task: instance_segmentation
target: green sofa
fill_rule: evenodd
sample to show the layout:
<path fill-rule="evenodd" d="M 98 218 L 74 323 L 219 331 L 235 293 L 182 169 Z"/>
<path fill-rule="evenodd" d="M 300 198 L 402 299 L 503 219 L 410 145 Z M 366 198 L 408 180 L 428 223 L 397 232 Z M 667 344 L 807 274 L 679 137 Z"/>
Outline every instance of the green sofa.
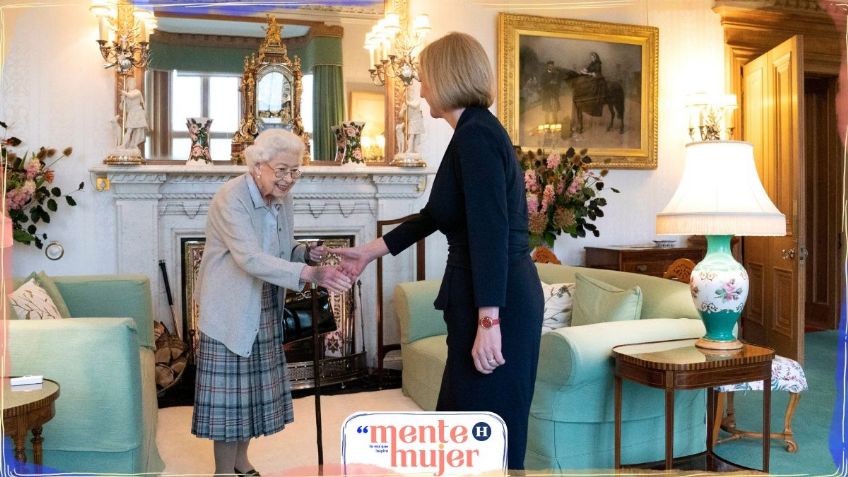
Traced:
<path fill-rule="evenodd" d="M 60 391 L 54 418 L 43 426 L 44 466 L 63 472 L 93 472 L 109 474 L 134 474 L 161 471 L 164 467 L 156 445 L 157 403 L 154 376 L 154 348 L 151 294 L 148 277 L 140 275 L 105 275 L 52 277 L 73 318 L 39 321 L 9 320 L 7 344 L 12 375 L 42 375 L 59 383 Z"/>
<path fill-rule="evenodd" d="M 614 416 L 612 347 L 622 344 L 703 336 L 704 328 L 695 309 L 687 284 L 643 275 L 605 270 L 547 264 L 537 264 L 540 277 L 544 283 L 574 283 L 576 271 L 623 289 L 639 285 L 644 293 L 640 319 L 561 328 L 543 335 L 534 398 L 530 410 L 528 444 L 525 464 L 528 469 L 560 471 L 579 469 L 611 469 L 614 465 Z M 425 410 L 434 410 L 446 357 L 446 329 L 441 313 L 433 307 L 440 283 L 435 280 L 398 284 L 395 289 L 394 305 L 400 321 L 403 369 L 402 373 L 403 391 Z M 660 390 L 625 381 L 623 388 L 622 463 L 658 462 L 664 458 L 664 393 Z M 705 450 L 706 426 L 706 395 L 704 390 L 675 392 L 675 457 L 695 454 Z"/>

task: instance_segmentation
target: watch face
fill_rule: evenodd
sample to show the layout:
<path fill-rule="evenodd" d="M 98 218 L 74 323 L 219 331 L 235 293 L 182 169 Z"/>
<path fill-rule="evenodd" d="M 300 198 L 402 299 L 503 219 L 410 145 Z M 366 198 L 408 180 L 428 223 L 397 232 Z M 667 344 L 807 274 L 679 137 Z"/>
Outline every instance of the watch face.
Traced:
<path fill-rule="evenodd" d="M 480 324 L 482 327 L 487 329 L 492 327 L 492 321 L 490 317 L 486 316 L 487 317 L 483 317 L 480 321 Z"/>
<path fill-rule="evenodd" d="M 45 248 L 45 254 L 48 259 L 53 260 L 58 260 L 62 257 L 64 253 L 64 249 L 62 245 L 57 241 L 53 241 L 48 244 Z"/>

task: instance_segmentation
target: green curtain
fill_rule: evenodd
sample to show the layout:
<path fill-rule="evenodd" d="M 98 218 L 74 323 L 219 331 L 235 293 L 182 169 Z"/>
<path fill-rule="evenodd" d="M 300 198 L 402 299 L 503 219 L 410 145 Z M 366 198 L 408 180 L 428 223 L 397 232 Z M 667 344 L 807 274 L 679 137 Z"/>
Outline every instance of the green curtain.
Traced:
<path fill-rule="evenodd" d="M 307 45 L 304 57 L 303 70 L 313 72 L 313 160 L 332 160 L 335 152 L 335 140 L 330 128 L 341 123 L 344 119 L 345 112 L 341 38 L 323 37 L 316 37 Z"/>
<path fill-rule="evenodd" d="M 344 118 L 344 105 L 342 67 L 337 65 L 313 65 L 313 90 L 322 94 L 313 94 L 313 143 L 314 147 L 313 160 L 332 160 L 335 150 L 335 140 L 330 128 L 341 123 Z"/>

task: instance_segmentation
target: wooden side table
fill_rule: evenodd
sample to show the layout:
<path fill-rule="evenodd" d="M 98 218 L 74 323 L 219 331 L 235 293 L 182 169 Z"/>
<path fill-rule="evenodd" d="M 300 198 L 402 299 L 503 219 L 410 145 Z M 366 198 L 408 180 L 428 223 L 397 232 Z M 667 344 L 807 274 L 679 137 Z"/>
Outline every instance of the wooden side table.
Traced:
<path fill-rule="evenodd" d="M 674 397 L 675 390 L 708 388 L 706 470 L 719 470 L 717 462 L 725 462 L 713 453 L 713 426 L 716 403 L 716 386 L 759 380 L 763 381 L 763 436 L 770 436 L 771 364 L 775 352 L 771 349 L 745 343 L 741 350 L 719 351 L 702 349 L 694 346 L 697 339 L 686 339 L 615 346 L 612 351 L 615 362 L 615 440 L 615 468 L 621 468 L 621 437 L 622 379 L 628 379 L 651 387 L 665 389 L 665 470 L 671 470 L 673 463 Z M 763 472 L 769 473 L 769 438 L 763 437 Z"/>
<path fill-rule="evenodd" d="M 42 426 L 55 415 L 55 401 L 59 396 L 59 385 L 55 381 L 44 379 L 40 389 L 24 390 L 17 386 L 13 388 L 10 384 L 10 377 L 3 377 L 3 420 L 5 432 L 13 438 L 15 449 L 15 458 L 22 463 L 26 463 L 25 442 L 27 434 L 31 429 L 33 436 L 31 440 L 33 447 L 33 461 L 38 466 L 42 465 Z"/>
<path fill-rule="evenodd" d="M 670 248 L 611 246 L 609 247 L 585 247 L 585 262 L 587 268 L 598 268 L 650 275 L 662 278 L 664 272 L 673 261 L 679 258 L 688 258 L 696 263 L 702 260 L 706 249 L 688 247 Z"/>

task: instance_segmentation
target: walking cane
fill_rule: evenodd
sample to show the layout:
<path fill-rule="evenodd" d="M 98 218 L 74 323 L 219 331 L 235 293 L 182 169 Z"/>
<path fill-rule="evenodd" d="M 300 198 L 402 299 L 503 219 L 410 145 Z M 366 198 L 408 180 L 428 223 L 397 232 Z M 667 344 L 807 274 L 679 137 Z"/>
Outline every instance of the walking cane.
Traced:
<path fill-rule="evenodd" d="M 319 350 L 319 341 L 318 320 L 319 316 L 318 287 L 311 284 L 306 284 L 311 294 L 312 310 L 312 321 L 313 365 L 313 374 L 315 405 L 315 413 L 317 441 L 318 467 L 318 475 L 323 475 L 323 451 L 322 428 L 320 399 L 321 391 L 320 375 L 321 377 Z"/>

